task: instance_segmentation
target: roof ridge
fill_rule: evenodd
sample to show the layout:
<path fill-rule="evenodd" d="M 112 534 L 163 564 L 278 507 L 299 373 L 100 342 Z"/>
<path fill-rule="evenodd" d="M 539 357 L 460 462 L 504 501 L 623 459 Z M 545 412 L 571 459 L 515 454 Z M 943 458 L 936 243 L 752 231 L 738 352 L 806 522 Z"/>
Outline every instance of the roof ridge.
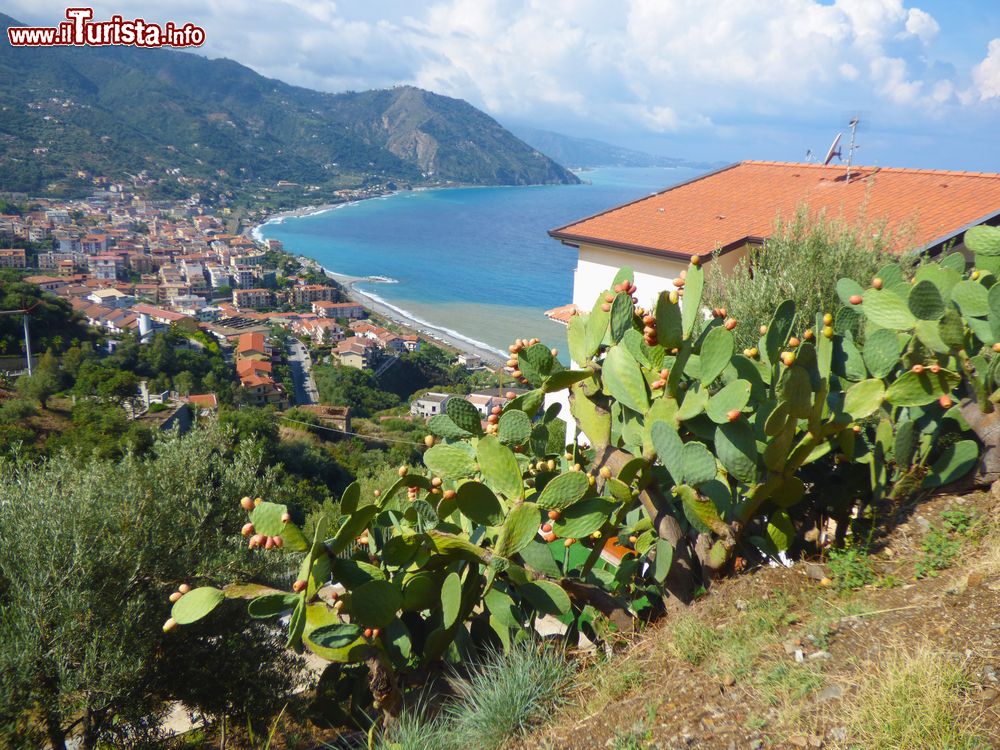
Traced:
<path fill-rule="evenodd" d="M 574 221 L 549 231 L 550 236 L 569 227 L 604 215 L 652 198 L 662 195 L 678 188 L 683 187 L 732 169 L 740 166 L 745 162 L 736 162 L 705 173 L 649 194 Z"/>
<path fill-rule="evenodd" d="M 882 172 L 921 174 L 930 174 L 946 176 L 977 177 L 988 178 L 1000 178 L 1000 173 L 920 168 L 894 167 L 871 165 L 862 165 L 852 165 L 852 169 L 867 170 Z M 846 169 L 846 165 L 828 165 L 816 163 L 798 162 L 787 162 L 763 160 L 744 160 L 733 166 L 751 165 L 796 168 L 827 169 Z"/>

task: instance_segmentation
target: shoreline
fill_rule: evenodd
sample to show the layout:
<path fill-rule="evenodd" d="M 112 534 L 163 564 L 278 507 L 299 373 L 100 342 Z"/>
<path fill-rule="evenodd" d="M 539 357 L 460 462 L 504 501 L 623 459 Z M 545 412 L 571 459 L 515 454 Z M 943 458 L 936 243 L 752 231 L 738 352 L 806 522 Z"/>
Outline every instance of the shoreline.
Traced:
<path fill-rule="evenodd" d="M 414 315 L 371 293 L 358 288 L 359 283 L 393 283 L 379 277 L 363 277 L 351 276 L 334 271 L 323 266 L 317 260 L 304 256 L 294 256 L 304 265 L 322 273 L 342 286 L 350 299 L 362 305 L 368 310 L 385 318 L 399 326 L 454 351 L 479 356 L 484 363 L 498 366 L 506 363 L 507 356 L 499 349 L 494 349 L 487 344 L 470 338 L 458 332 L 433 324 Z"/>

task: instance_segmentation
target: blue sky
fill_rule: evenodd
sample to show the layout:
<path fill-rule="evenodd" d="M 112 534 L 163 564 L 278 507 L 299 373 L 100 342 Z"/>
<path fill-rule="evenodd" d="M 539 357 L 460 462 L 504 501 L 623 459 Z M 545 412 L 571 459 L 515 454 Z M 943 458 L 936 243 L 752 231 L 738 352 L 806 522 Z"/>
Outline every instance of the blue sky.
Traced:
<path fill-rule="evenodd" d="M 207 40 L 201 54 L 230 57 L 270 77 L 331 92 L 408 83 L 468 100 L 506 124 L 527 124 L 678 157 L 732 161 L 745 158 L 799 160 L 808 148 L 821 153 L 855 113 L 861 116 L 858 160 L 867 164 L 1000 171 L 1000 0 L 586 0 L 439 0 L 435 2 L 275 0 L 262 4 L 231 0 L 174 0 L 168 3 L 95 0 L 96 18 L 103 19 L 114 13 L 155 21 L 194 22 L 206 28 Z M 62 18 L 66 4 L 44 0 L 12 0 L 7 11 L 25 22 L 54 22 Z"/>

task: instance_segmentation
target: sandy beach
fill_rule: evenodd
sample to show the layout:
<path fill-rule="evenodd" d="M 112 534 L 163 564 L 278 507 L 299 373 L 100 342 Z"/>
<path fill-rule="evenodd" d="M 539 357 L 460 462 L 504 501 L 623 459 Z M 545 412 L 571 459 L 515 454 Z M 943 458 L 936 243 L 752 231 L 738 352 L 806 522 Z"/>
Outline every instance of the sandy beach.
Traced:
<path fill-rule="evenodd" d="M 299 262 L 325 274 L 343 287 L 351 299 L 361 304 L 369 310 L 411 331 L 456 351 L 479 356 L 485 364 L 496 365 L 505 364 L 507 357 L 501 352 L 469 340 L 454 332 L 433 325 L 424 320 L 418 319 L 358 288 L 359 283 L 380 283 L 380 279 L 376 277 L 356 277 L 338 273 L 321 266 L 317 261 L 303 256 L 297 256 Z"/>

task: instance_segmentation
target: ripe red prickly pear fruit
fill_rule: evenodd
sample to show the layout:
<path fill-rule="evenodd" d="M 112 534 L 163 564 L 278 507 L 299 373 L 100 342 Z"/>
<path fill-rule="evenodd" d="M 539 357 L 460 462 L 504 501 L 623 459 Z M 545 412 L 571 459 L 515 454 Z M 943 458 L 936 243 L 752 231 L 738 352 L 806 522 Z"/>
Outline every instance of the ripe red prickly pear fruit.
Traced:
<path fill-rule="evenodd" d="M 924 365 L 917 363 L 919 364 L 914 364 L 911 368 L 912 373 L 920 374 L 924 372 Z"/>
<path fill-rule="evenodd" d="M 294 592 L 298 593 L 302 591 L 306 588 L 308 584 L 306 580 L 298 579 L 293 583 L 292 588 Z"/>
<path fill-rule="evenodd" d="M 274 545 L 274 537 L 268 535 L 265 539 L 264 548 L 267 550 L 273 549 Z"/>
<path fill-rule="evenodd" d="M 675 288 L 682 288 L 686 283 L 685 279 L 679 277 L 672 279 L 672 283 Z"/>
<path fill-rule="evenodd" d="M 363 632 L 364 638 L 368 639 L 372 638 L 373 634 L 373 630 L 370 628 L 366 628 Z"/>
<path fill-rule="evenodd" d="M 690 259 L 691 266 L 692 265 L 696 266 L 700 265 L 701 260 L 700 256 L 696 255 L 692 255 Z"/>
<path fill-rule="evenodd" d="M 254 507 L 254 503 L 253 499 L 248 496 L 246 496 L 241 499 L 240 504 L 243 509 L 247 511 L 251 511 Z"/>
<path fill-rule="evenodd" d="M 634 535 L 630 535 L 628 539 L 629 543 L 634 545 L 638 541 L 638 537 Z"/>
<path fill-rule="evenodd" d="M 174 591 L 169 597 L 169 602 L 173 603 L 179 600 L 183 595 L 178 591 Z"/>
<path fill-rule="evenodd" d="M 254 525 L 251 523 L 247 523 L 242 527 L 241 532 L 242 536 L 247 537 L 254 533 Z"/>
<path fill-rule="evenodd" d="M 861 295 L 856 294 L 850 296 L 849 301 L 851 305 L 857 305 L 862 303 L 863 299 Z"/>
<path fill-rule="evenodd" d="M 439 477 L 433 477 L 431 481 L 432 486 L 435 487 L 440 487 L 442 484 L 442 479 Z"/>
<path fill-rule="evenodd" d="M 551 510 L 547 512 L 547 517 L 551 520 L 558 520 L 561 516 L 560 511 L 556 510 Z"/>
<path fill-rule="evenodd" d="M 877 290 L 882 290 L 884 283 L 882 279 L 878 277 L 874 277 L 872 281 L 872 287 Z"/>
<path fill-rule="evenodd" d="M 654 316 L 650 315 L 645 315 L 642 319 L 644 326 L 652 326 L 655 324 L 655 320 Z"/>
<path fill-rule="evenodd" d="M 373 496 L 378 499 L 381 495 L 381 491 L 380 489 L 376 489 L 373 492 Z"/>
<path fill-rule="evenodd" d="M 167 619 L 164 623 L 162 627 L 163 632 L 167 633 L 175 629 L 177 625 L 177 621 L 172 617 Z"/>
<path fill-rule="evenodd" d="M 611 308 L 611 305 L 605 302 L 606 303 L 602 303 L 601 307 L 602 311 L 606 312 L 610 312 Z"/>
<path fill-rule="evenodd" d="M 733 330 L 737 326 L 737 322 L 735 318 L 730 318 L 725 321 L 724 326 L 727 330 Z"/>
<path fill-rule="evenodd" d="M 444 500 L 451 500 L 455 498 L 457 494 L 455 490 L 444 490 L 443 497 Z"/>
<path fill-rule="evenodd" d="M 729 422 L 735 422 L 740 418 L 741 414 L 740 410 L 736 409 L 732 409 L 727 414 L 727 418 Z"/>
<path fill-rule="evenodd" d="M 188 593 L 192 589 L 188 584 L 184 583 L 178 587 L 178 592 L 182 594 Z"/>
<path fill-rule="evenodd" d="M 795 360 L 795 356 L 793 352 L 786 351 L 781 354 L 781 360 L 786 367 L 790 367 L 794 364 Z"/>
<path fill-rule="evenodd" d="M 573 545 L 576 541 L 576 539 L 572 538 L 568 538 L 564 540 L 564 546 L 568 548 L 569 547 Z"/>
<path fill-rule="evenodd" d="M 505 394 L 505 398 L 509 400 L 513 400 L 516 396 L 516 394 L 512 391 L 510 391 Z"/>
<path fill-rule="evenodd" d="M 793 336 L 789 338 L 788 345 L 791 348 L 795 348 L 799 346 L 801 342 L 799 338 Z"/>
<path fill-rule="evenodd" d="M 759 333 L 763 336 L 767 333 L 767 326 L 765 325 L 761 325 L 759 329 Z"/>
<path fill-rule="evenodd" d="M 936 374 L 940 372 L 941 368 L 939 364 L 937 363 L 932 363 L 929 368 L 932 373 Z"/>
<path fill-rule="evenodd" d="M 557 538 L 555 534 L 550 532 L 543 535 L 543 540 L 546 542 L 553 542 Z"/>
<path fill-rule="evenodd" d="M 379 628 L 375 628 L 373 629 L 372 630 L 372 638 L 378 638 L 380 634 L 380 630 Z"/>
<path fill-rule="evenodd" d="M 279 548 L 279 549 L 283 547 L 283 536 L 276 536 L 272 538 L 273 544 L 275 548 Z"/>
<path fill-rule="evenodd" d="M 941 396 L 938 400 L 939 405 L 944 409 L 948 409 L 952 407 L 954 402 L 949 395 L 946 394 Z"/>
<path fill-rule="evenodd" d="M 803 338 L 807 341 L 811 341 L 815 338 L 812 329 L 806 329 L 803 334 Z"/>
<path fill-rule="evenodd" d="M 287 512 L 283 513 L 281 519 L 282 523 L 290 523 L 292 519 L 291 518 L 290 513 Z"/>
<path fill-rule="evenodd" d="M 552 530 L 552 526 L 550 523 L 546 523 L 541 526 L 541 531 L 546 534 L 551 532 Z"/>

